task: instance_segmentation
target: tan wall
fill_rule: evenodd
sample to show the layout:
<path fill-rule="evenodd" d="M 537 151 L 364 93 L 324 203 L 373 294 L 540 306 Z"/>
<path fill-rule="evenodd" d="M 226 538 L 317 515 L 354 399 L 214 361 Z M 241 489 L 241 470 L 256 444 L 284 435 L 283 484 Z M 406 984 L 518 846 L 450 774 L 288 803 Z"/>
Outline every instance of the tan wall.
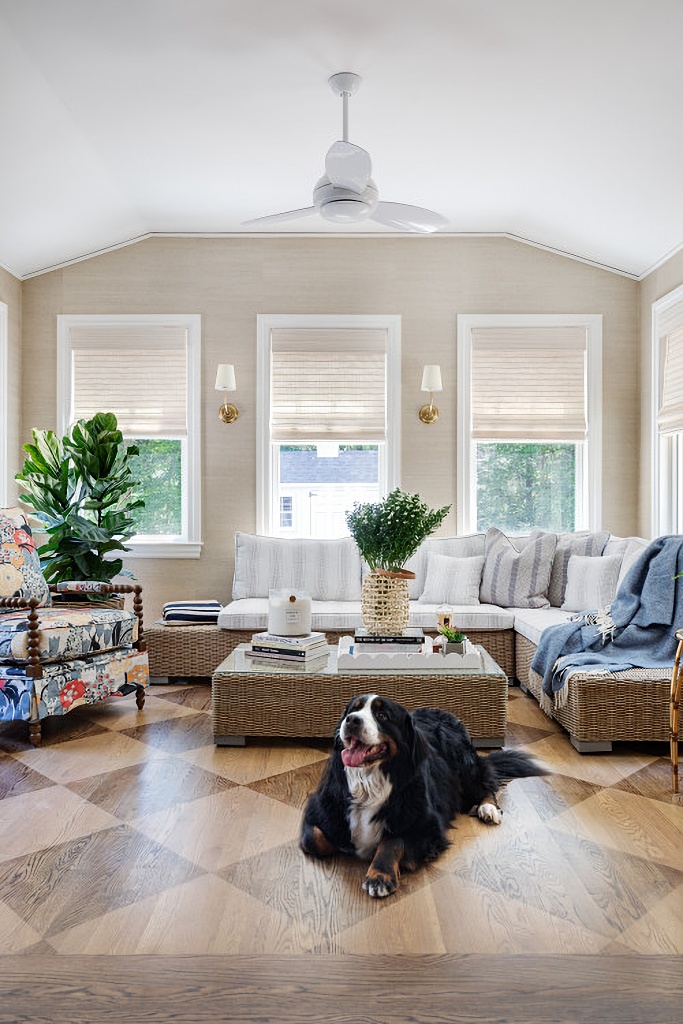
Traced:
<path fill-rule="evenodd" d="M 683 283 L 683 249 L 644 279 L 640 285 L 640 392 L 641 415 L 640 468 L 641 491 L 639 506 L 639 529 L 645 537 L 654 533 L 651 510 L 651 488 L 656 485 L 652 479 L 652 432 L 656 411 L 653 407 L 652 394 L 652 304 Z"/>
<path fill-rule="evenodd" d="M 200 560 L 137 560 L 132 566 L 146 588 L 147 612 L 156 617 L 164 600 L 197 597 L 230 598 L 234 530 L 255 528 L 255 390 L 257 313 L 381 313 L 402 315 L 403 436 L 402 485 L 435 506 L 455 501 L 456 315 L 464 312 L 602 313 L 604 317 L 604 368 L 603 525 L 619 535 L 635 532 L 638 517 L 637 458 L 624 459 L 624 452 L 637 453 L 639 439 L 638 384 L 638 283 L 625 278 L 533 247 L 503 239 L 403 238 L 375 239 L 151 239 L 24 282 L 24 324 L 23 433 L 28 437 L 31 426 L 55 427 L 56 314 L 63 313 L 201 313 L 203 326 L 202 386 L 203 522 L 204 552 Z M 240 418 L 234 426 L 221 425 L 216 416 L 221 397 L 212 389 L 218 362 L 236 364 Z M 441 363 L 445 391 L 439 396 L 440 420 L 431 427 L 419 423 L 421 367 L 425 362 Z M 442 529 L 455 531 L 453 514 Z"/>
<path fill-rule="evenodd" d="M 16 502 L 17 488 L 14 478 L 20 468 L 21 426 L 22 328 L 22 285 L 20 281 L 0 266 L 0 300 L 8 305 L 8 436 L 7 440 L 8 456 L 8 503 Z"/>

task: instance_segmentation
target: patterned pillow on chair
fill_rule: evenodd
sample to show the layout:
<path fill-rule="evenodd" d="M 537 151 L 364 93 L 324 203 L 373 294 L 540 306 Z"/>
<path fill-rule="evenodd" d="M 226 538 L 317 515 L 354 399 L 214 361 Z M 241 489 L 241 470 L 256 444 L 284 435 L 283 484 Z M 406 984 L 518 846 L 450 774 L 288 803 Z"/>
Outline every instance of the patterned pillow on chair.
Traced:
<path fill-rule="evenodd" d="M 31 529 L 23 512 L 18 507 L 0 509 L 0 598 L 14 597 L 37 598 L 42 607 L 52 604 L 48 585 L 41 571 L 40 562 Z M 13 609 L 3 608 L 0 612 L 7 612 Z"/>

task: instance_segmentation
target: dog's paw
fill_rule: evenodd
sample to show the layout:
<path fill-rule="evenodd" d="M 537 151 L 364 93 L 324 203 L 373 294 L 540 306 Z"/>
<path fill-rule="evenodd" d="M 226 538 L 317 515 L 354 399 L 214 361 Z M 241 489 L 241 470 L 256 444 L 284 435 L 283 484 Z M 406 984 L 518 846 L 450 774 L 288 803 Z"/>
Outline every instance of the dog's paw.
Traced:
<path fill-rule="evenodd" d="M 362 887 L 368 894 L 371 898 L 384 898 L 395 892 L 398 886 L 398 878 L 392 875 L 381 873 L 369 873 L 365 877 Z"/>
<path fill-rule="evenodd" d="M 488 802 L 482 802 L 477 809 L 477 815 L 482 822 L 489 824 L 500 825 L 502 821 L 502 812 L 495 804 Z"/>

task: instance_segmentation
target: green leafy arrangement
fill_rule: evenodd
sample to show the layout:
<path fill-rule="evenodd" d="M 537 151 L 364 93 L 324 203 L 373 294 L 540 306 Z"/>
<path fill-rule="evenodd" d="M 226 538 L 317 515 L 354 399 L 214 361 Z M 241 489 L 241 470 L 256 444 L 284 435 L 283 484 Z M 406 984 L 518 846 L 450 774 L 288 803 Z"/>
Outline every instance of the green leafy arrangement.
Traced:
<path fill-rule="evenodd" d="M 119 557 L 111 557 L 112 552 L 129 550 L 122 543 L 136 533 L 135 511 L 144 506 L 144 500 L 131 497 L 131 489 L 139 483 L 134 478 L 131 459 L 139 453 L 136 445 L 126 445 L 113 413 L 97 413 L 90 421 L 79 420 L 61 440 L 52 431 L 32 430 L 33 443 L 24 445 L 27 457 L 17 479 L 25 488 L 19 497 L 43 524 L 49 539 L 38 551 L 45 578 L 51 583 L 78 580 L 109 582 L 117 575 L 132 576 Z"/>
<path fill-rule="evenodd" d="M 350 532 L 357 544 L 361 554 L 373 572 L 379 569 L 398 571 L 418 548 L 424 539 L 438 527 L 450 510 L 450 505 L 432 511 L 422 500 L 418 494 L 409 494 L 397 488 L 379 503 L 354 504 L 353 509 L 346 513 L 346 521 Z"/>
<path fill-rule="evenodd" d="M 466 635 L 459 631 L 447 626 L 443 626 L 438 628 L 438 633 L 443 635 L 448 643 L 463 643 L 466 639 Z"/>

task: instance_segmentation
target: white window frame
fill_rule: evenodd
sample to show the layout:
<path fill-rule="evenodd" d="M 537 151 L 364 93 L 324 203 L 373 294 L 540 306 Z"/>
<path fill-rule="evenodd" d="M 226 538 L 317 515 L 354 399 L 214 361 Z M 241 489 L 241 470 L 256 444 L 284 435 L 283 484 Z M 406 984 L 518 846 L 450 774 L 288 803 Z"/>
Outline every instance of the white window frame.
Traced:
<path fill-rule="evenodd" d="M 257 431 L 256 476 L 257 533 L 273 536 L 273 494 L 277 482 L 270 435 L 271 331 L 275 329 L 378 329 L 387 331 L 387 430 L 384 460 L 380 460 L 380 488 L 386 494 L 400 484 L 401 445 L 401 315 L 307 314 L 257 314 Z"/>
<path fill-rule="evenodd" d="M 9 325 L 8 306 L 5 302 L 0 301 L 0 506 L 7 507 L 9 499 L 9 483 L 8 479 L 9 465 L 8 443 L 9 423 L 9 382 L 8 375 Z"/>
<path fill-rule="evenodd" d="M 652 303 L 651 379 L 652 383 L 650 424 L 651 446 L 651 519 L 654 535 L 665 535 L 679 532 L 683 518 L 683 434 L 660 435 L 657 422 L 663 383 L 667 336 L 683 326 L 683 284 Z"/>
<path fill-rule="evenodd" d="M 587 413 L 588 425 L 584 459 L 579 455 L 576 477 L 584 496 L 577 498 L 576 529 L 600 529 L 602 508 L 601 494 L 602 474 L 602 314 L 459 314 L 457 318 L 457 454 L 456 483 L 457 505 L 456 520 L 458 534 L 466 534 L 476 530 L 476 509 L 475 470 L 471 432 L 472 415 L 471 404 L 471 369 L 472 333 L 475 328 L 506 327 L 585 327 L 587 334 Z"/>
<path fill-rule="evenodd" d="M 73 405 L 73 389 L 71 331 L 72 327 L 105 326 L 110 325 L 135 327 L 172 326 L 187 329 L 187 371 L 188 375 L 187 402 L 188 435 L 184 442 L 182 493 L 182 533 L 176 537 L 140 535 L 127 542 L 124 558 L 198 558 L 201 553 L 201 413 L 200 405 L 201 387 L 201 316 L 197 314 L 69 314 L 57 316 L 57 430 L 62 437 L 71 425 Z M 163 390 L 163 380 L 149 383 Z"/>

